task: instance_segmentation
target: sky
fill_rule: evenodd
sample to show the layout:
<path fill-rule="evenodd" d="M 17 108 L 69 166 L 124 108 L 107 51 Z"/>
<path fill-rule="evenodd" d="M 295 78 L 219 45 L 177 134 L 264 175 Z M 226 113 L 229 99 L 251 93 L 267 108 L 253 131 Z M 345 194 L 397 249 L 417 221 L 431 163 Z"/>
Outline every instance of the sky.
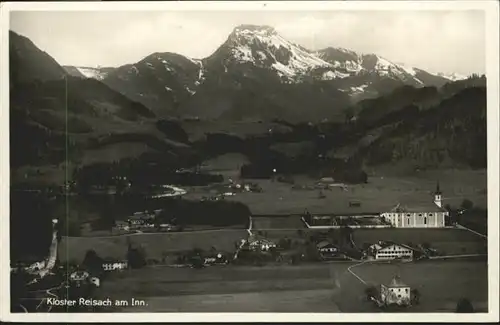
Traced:
<path fill-rule="evenodd" d="M 475 73 L 485 73 L 485 37 L 485 14 L 481 11 L 332 11 L 296 11 L 255 12 L 243 11 L 144 11 L 140 12 L 66 11 L 11 12 L 10 25 L 12 30 L 31 39 L 38 47 L 48 53 L 63 65 L 88 66 L 117 66 L 134 63 L 155 52 L 173 52 L 194 58 L 202 58 L 210 55 L 224 42 L 235 27 L 242 24 L 269 25 L 274 27 L 282 36 L 311 50 L 316 50 L 328 47 L 342 47 L 362 53 L 375 53 L 393 62 L 423 69 L 431 72 L 458 73 L 464 75 Z"/>

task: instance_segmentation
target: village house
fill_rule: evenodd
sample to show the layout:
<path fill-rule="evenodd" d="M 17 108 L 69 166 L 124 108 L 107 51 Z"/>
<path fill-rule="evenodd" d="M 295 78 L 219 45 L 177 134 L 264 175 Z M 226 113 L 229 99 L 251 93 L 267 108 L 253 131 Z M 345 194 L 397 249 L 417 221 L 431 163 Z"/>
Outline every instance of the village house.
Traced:
<path fill-rule="evenodd" d="M 228 259 L 224 253 L 218 252 L 219 253 L 211 254 L 209 255 L 204 257 L 204 264 L 207 265 L 221 265 L 226 264 L 228 263 Z"/>
<path fill-rule="evenodd" d="M 250 250 L 255 251 L 261 250 L 262 251 L 268 251 L 273 248 L 277 248 L 277 244 L 267 239 L 263 238 L 257 238 L 254 236 L 250 236 L 248 240 L 248 245 Z"/>
<path fill-rule="evenodd" d="M 100 279 L 97 277 L 91 277 L 89 282 L 96 287 L 100 287 Z"/>
<path fill-rule="evenodd" d="M 104 271 L 111 271 L 124 270 L 128 268 L 128 262 L 126 261 L 117 261 L 109 262 L 111 261 L 107 261 L 102 264 L 102 267 Z"/>
<path fill-rule="evenodd" d="M 325 240 L 318 242 L 316 246 L 316 247 L 321 257 L 324 259 L 336 258 L 339 257 L 340 252 L 338 247 L 329 242 Z"/>
<path fill-rule="evenodd" d="M 395 276 L 392 280 L 388 285 L 381 285 L 381 298 L 382 302 L 386 305 L 390 305 L 394 304 L 399 305 L 409 305 L 411 297 L 411 288 L 406 284 L 402 282 L 399 276 Z"/>
<path fill-rule="evenodd" d="M 378 260 L 387 260 L 399 258 L 406 259 L 413 259 L 414 250 L 412 248 L 402 244 L 398 244 L 391 242 L 384 242 L 380 241 L 380 242 L 370 246 L 368 250 L 368 255 L 373 257 Z"/>
<path fill-rule="evenodd" d="M 449 212 L 442 207 L 442 194 L 439 187 L 439 183 L 438 182 L 433 202 L 425 202 L 418 204 L 414 203 L 404 204 L 399 203 L 396 207 L 387 212 L 382 213 L 381 216 L 387 221 L 391 223 L 393 227 L 404 228 L 438 228 L 447 226 L 445 220 L 449 216 Z"/>
<path fill-rule="evenodd" d="M 129 222 L 124 221 L 120 220 L 116 220 L 114 228 L 117 230 L 123 230 L 128 231 L 129 229 Z"/>
<path fill-rule="evenodd" d="M 79 270 L 70 274 L 70 275 L 69 279 L 71 284 L 76 285 L 74 286 L 79 287 L 87 281 L 89 277 L 89 273 L 87 271 Z"/>
<path fill-rule="evenodd" d="M 143 227 L 147 226 L 154 225 L 156 215 L 145 212 L 136 212 L 131 216 L 129 217 L 127 221 L 128 221 L 130 227 Z"/>

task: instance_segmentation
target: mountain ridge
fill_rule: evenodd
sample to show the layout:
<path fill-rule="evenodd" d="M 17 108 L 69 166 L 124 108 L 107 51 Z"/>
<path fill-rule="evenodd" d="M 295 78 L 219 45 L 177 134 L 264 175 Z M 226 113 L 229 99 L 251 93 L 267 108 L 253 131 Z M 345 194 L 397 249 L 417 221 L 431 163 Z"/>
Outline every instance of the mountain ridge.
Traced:
<path fill-rule="evenodd" d="M 59 178 L 64 178 L 64 167 L 59 166 L 67 160 L 76 165 L 110 161 L 139 156 L 144 153 L 177 155 L 189 151 L 189 144 L 176 139 L 171 133 L 176 131 L 174 121 L 169 124 L 175 128 L 160 128 L 160 119 L 148 108 L 142 104 L 129 98 L 100 81 L 90 78 L 75 77 L 70 74 L 51 57 L 26 38 L 11 32 L 9 40 L 10 52 L 10 130 L 11 152 L 10 156 L 12 180 L 19 181 L 19 177 L 27 177 L 17 173 L 27 168 L 36 167 L 39 172 L 42 166 Z M 102 152 L 104 147 L 121 156 L 109 157 Z"/>
<path fill-rule="evenodd" d="M 239 91 L 242 86 L 252 88 L 252 93 L 266 93 L 268 89 L 286 88 L 279 84 L 295 84 L 294 91 L 300 91 L 300 88 L 323 87 L 327 84 L 329 91 L 342 92 L 350 98 L 332 101 L 331 107 L 347 106 L 365 98 L 371 98 L 386 94 L 402 85 L 441 87 L 453 78 L 461 78 L 457 76 L 446 78 L 444 74 L 437 75 L 418 68 L 410 68 L 393 62 L 375 54 L 362 54 L 343 48 L 328 47 L 318 51 L 311 51 L 282 37 L 273 26 L 247 25 L 236 26 L 223 43 L 210 55 L 200 60 L 169 52 L 151 54 L 135 63 L 111 69 L 106 73 L 93 73 L 97 79 L 132 99 L 145 105 L 161 116 L 170 116 L 195 115 L 201 118 L 219 118 L 207 112 L 211 109 L 193 108 L 194 103 L 203 101 L 196 99 L 198 90 L 208 97 L 207 102 L 215 102 L 212 110 L 217 111 L 222 106 L 227 107 L 223 111 L 235 110 L 239 104 L 233 103 L 219 104 L 222 100 L 215 99 L 223 92 L 214 88 L 218 85 L 229 91 Z M 161 64 L 153 57 L 162 55 Z M 324 114 L 323 118 L 329 118 L 331 114 Z M 269 106 L 281 106 L 270 102 Z M 240 116 L 241 114 L 223 114 L 227 115 Z M 321 96 L 323 89 L 319 91 L 317 96 Z M 180 59 L 185 62 L 178 65 Z M 344 97 L 336 94 L 335 98 Z M 319 111 L 327 111 L 324 107 Z"/>

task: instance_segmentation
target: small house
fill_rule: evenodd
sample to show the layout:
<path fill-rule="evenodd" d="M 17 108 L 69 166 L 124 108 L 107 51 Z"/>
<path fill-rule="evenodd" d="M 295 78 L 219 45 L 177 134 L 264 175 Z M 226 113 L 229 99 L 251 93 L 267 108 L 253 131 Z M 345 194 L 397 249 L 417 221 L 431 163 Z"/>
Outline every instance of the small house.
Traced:
<path fill-rule="evenodd" d="M 102 266 L 104 271 L 112 271 L 123 270 L 128 268 L 128 262 L 126 261 L 117 261 L 111 262 L 107 261 L 102 264 Z"/>
<path fill-rule="evenodd" d="M 71 283 L 77 287 L 79 287 L 87 281 L 89 277 L 89 273 L 87 271 L 79 270 L 70 274 L 70 275 L 69 279 Z"/>
<path fill-rule="evenodd" d="M 349 203 L 349 207 L 361 207 L 361 202 L 359 201 L 350 201 Z"/>
<path fill-rule="evenodd" d="M 277 247 L 276 243 L 266 239 L 259 239 L 251 241 L 250 240 L 249 246 L 250 250 L 257 251 L 255 250 L 267 251 L 273 248 L 275 248 Z"/>
<path fill-rule="evenodd" d="M 338 247 L 325 240 L 324 241 L 320 241 L 316 246 L 317 249 L 321 257 L 327 259 L 327 258 L 331 258 L 338 257 L 340 252 Z"/>
<path fill-rule="evenodd" d="M 172 231 L 174 228 L 172 224 L 166 223 L 161 223 L 163 224 L 159 224 L 159 231 Z"/>
<path fill-rule="evenodd" d="M 204 264 L 207 265 L 220 265 L 227 264 L 228 262 L 228 258 L 222 253 L 220 252 L 215 254 L 211 254 L 208 256 L 204 257 Z"/>
<path fill-rule="evenodd" d="M 395 276 L 389 284 L 385 285 L 381 284 L 381 298 L 382 302 L 386 305 L 394 305 L 394 304 L 402 306 L 403 305 L 409 305 L 411 297 L 411 289 L 408 285 L 401 281 L 400 276 Z"/>
<path fill-rule="evenodd" d="M 115 229 L 120 230 L 128 230 L 129 228 L 129 223 L 125 221 L 119 220 L 115 222 Z"/>
<path fill-rule="evenodd" d="M 91 277 L 90 279 L 90 283 L 96 287 L 100 287 L 100 279 L 97 277 Z"/>
<path fill-rule="evenodd" d="M 130 226 L 141 226 L 154 224 L 155 218 L 155 214 L 150 214 L 146 212 L 137 212 L 128 218 L 128 222 Z"/>

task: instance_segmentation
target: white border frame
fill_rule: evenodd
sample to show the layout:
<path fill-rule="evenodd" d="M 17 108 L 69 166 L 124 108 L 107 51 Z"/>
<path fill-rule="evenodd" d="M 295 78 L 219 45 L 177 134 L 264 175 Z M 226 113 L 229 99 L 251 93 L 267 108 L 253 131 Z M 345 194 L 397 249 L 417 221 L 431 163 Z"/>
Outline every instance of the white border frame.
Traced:
<path fill-rule="evenodd" d="M 494 0 L 471 1 L 316 1 L 279 1 L 273 2 L 251 1 L 217 2 L 207 1 L 171 2 L 19 2 L 0 3 L 1 42 L 0 111 L 3 148 L 0 161 L 1 171 L 0 177 L 2 220 L 0 243 L 0 280 L 1 296 L 5 298 L 10 296 L 9 227 L 9 151 L 4 148 L 9 148 L 9 86 L 8 44 L 9 16 L 10 11 L 145 11 L 161 10 L 182 11 L 220 11 L 251 10 L 280 11 L 357 10 L 458 10 L 484 10 L 486 16 L 485 31 L 486 35 L 488 158 L 488 217 L 489 313 L 477 314 L 412 313 L 401 314 L 379 313 L 374 314 L 368 313 L 348 314 L 342 313 L 147 313 L 45 314 L 26 314 L 10 313 L 10 299 L 1 299 L 0 313 L 2 321 L 43 322 L 146 322 L 241 322 L 245 321 L 290 322 L 423 322 L 435 321 L 444 322 L 499 322 L 499 290 L 498 254 L 499 244 L 499 145 L 500 136 L 499 131 L 499 2 Z"/>

